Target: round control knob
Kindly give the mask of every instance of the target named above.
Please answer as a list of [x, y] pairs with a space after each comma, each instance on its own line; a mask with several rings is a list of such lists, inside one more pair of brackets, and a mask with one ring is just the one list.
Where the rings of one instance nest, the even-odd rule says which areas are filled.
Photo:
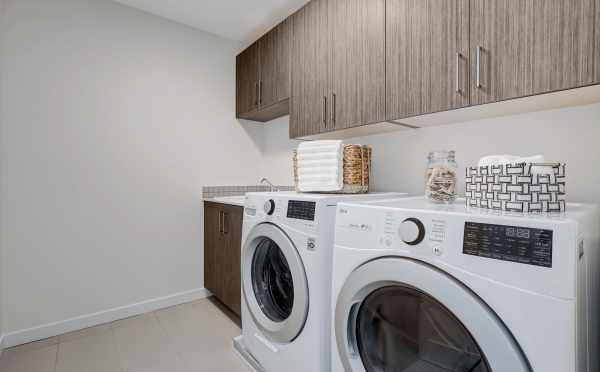
[[422, 222], [415, 218], [408, 218], [402, 222], [399, 228], [399, 233], [401, 238], [403, 242], [409, 245], [416, 245], [422, 242], [425, 236], [425, 228]]
[[271, 200], [266, 201], [264, 205], [264, 210], [267, 215], [271, 215], [274, 213], [275, 209], [275, 204], [274, 200], [270, 199]]

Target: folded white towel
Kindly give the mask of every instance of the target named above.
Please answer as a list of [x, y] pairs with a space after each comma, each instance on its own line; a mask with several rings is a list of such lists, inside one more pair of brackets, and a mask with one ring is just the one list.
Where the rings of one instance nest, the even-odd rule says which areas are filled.
[[343, 146], [342, 141], [329, 140], [317, 141], [303, 142], [298, 146], [297, 159], [298, 181], [298, 189], [303, 192], [308, 192], [315, 191], [319, 192], [332, 191], [340, 191], [343, 187]]
[[491, 155], [480, 158], [478, 166], [482, 167], [483, 166], [494, 166], [507, 164], [530, 163], [544, 163], [546, 158], [542, 155], [527, 156], [527, 157], [511, 155]]
[[495, 166], [507, 164], [520, 164], [522, 163], [537, 164], [531, 167], [531, 173], [540, 175], [551, 174], [555, 171], [551, 165], [545, 165], [545, 157], [542, 155], [537, 155], [522, 157], [524, 156], [506, 155], [491, 155], [483, 157], [479, 160], [479, 166]]

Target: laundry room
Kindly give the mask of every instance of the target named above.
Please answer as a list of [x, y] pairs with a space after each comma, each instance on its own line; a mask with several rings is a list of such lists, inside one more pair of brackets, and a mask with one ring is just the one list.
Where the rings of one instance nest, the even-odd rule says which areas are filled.
[[0, 0], [0, 372], [600, 372], [600, 0], [10, 0]]

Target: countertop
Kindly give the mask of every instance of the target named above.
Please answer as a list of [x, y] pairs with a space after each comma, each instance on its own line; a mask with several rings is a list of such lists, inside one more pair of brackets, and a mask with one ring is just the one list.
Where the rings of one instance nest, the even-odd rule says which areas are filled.
[[209, 202], [224, 204], [237, 206], [244, 207], [245, 197], [244, 195], [239, 195], [237, 196], [224, 196], [205, 198], [202, 200]]

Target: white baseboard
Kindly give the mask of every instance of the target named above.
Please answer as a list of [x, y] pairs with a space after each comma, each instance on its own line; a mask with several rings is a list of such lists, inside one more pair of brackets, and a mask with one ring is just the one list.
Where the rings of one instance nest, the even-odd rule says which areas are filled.
[[212, 294], [204, 288], [200, 288], [192, 290], [178, 293], [163, 297], [102, 311], [31, 328], [8, 333], [3, 335], [3, 346], [7, 348], [55, 336], [122, 319], [185, 303], [208, 297]]

